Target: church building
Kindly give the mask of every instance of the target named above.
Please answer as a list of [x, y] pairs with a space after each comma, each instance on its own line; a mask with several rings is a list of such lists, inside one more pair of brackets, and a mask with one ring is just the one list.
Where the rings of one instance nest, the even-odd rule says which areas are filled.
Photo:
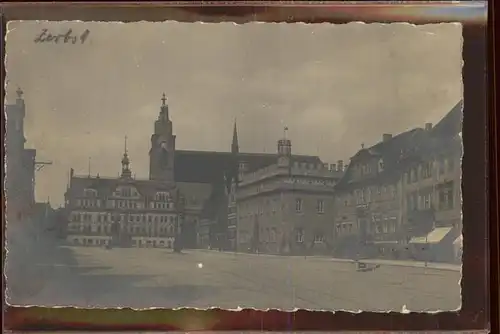
[[[200, 241], [201, 221], [208, 222], [211, 239], [218, 235], [224, 237], [227, 233], [227, 196], [231, 183], [238, 172], [238, 162], [244, 160], [253, 171], [275, 163], [277, 154], [240, 153], [237, 140], [236, 125], [230, 152], [221, 152], [176, 150], [176, 138], [164, 93], [159, 115], [154, 125], [149, 154], [149, 179], [139, 179], [133, 176], [126, 145], [121, 163], [121, 174], [119, 178], [107, 178], [96, 175], [76, 175], [71, 168], [69, 182], [65, 197], [65, 211], [68, 218], [67, 241], [73, 244], [93, 246], [111, 245], [125, 247], [152, 247], [173, 248], [176, 244], [183, 248], [198, 248]], [[321, 163], [319, 157], [305, 156], [296, 156], [302, 161]]]

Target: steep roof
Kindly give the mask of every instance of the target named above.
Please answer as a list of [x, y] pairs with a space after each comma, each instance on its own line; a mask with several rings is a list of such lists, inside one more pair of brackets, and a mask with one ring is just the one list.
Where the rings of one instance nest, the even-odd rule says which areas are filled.
[[450, 150], [462, 150], [462, 141], [459, 135], [462, 129], [463, 102], [460, 101], [429, 131], [428, 131], [425, 139], [419, 147], [419, 155], [426, 155], [438, 153], [439, 154], [446, 152], [452, 153]]
[[373, 157], [377, 156], [382, 158], [384, 163], [384, 171], [374, 177], [381, 178], [385, 176], [395, 175], [412, 163], [419, 160], [421, 156], [429, 152], [456, 147], [458, 133], [462, 130], [463, 101], [459, 101], [429, 132], [421, 128], [417, 128], [407, 131], [395, 136], [389, 140], [378, 143], [372, 147], [363, 149], [357, 152], [352, 158], [347, 170], [342, 178], [336, 186], [339, 189], [351, 183], [352, 169], [356, 162], [364, 159], [368, 157]]
[[110, 178], [76, 176], [71, 179], [70, 195], [77, 196], [82, 193], [84, 189], [95, 189], [103, 196], [110, 196], [116, 188], [121, 185], [130, 185], [136, 188], [144, 196], [149, 196], [153, 195], [158, 191], [170, 191], [174, 189], [171, 185], [154, 182], [147, 180], [130, 179]]
[[212, 192], [210, 196], [204, 204], [201, 214], [201, 219], [217, 220], [221, 220], [221, 207], [227, 206], [227, 198], [222, 184], [214, 184]]
[[434, 137], [453, 137], [462, 131], [463, 101], [461, 100], [435, 125], [431, 131], [431, 135]]
[[[224, 175], [230, 174], [234, 168], [234, 156], [229, 152], [196, 151], [180, 150], [175, 151], [175, 181], [180, 182], [209, 183], [219, 183], [224, 181]], [[238, 159], [247, 162], [248, 166], [250, 172], [270, 165], [276, 163], [277, 154], [253, 153], [238, 153]], [[294, 155], [292, 160], [317, 164], [321, 162], [320, 158], [316, 156]]]
[[[202, 216], [206, 218], [215, 218], [218, 214], [220, 207], [226, 205], [227, 199], [225, 195], [224, 182], [226, 176], [234, 170], [234, 156], [229, 152], [196, 151], [178, 150], [175, 153], [175, 163], [174, 170], [175, 180], [181, 190], [186, 191], [188, 196], [193, 192], [202, 193], [202, 198], [209, 198], [205, 203]], [[170, 185], [153, 182], [149, 180], [134, 179], [104, 178], [79, 176], [73, 177], [70, 191], [75, 195], [82, 192], [86, 188], [96, 189], [105, 196], [111, 194], [117, 186], [124, 184], [132, 184], [142, 195], [151, 195], [160, 190], [172, 190]], [[277, 154], [249, 153], [238, 153], [238, 159], [247, 162], [250, 172], [276, 163]], [[297, 155], [292, 157], [292, 161], [307, 162], [316, 164], [321, 163], [320, 157], [314, 156]], [[206, 192], [210, 190], [210, 197]]]
[[393, 175], [396, 171], [402, 167], [404, 160], [401, 158], [411, 156], [413, 152], [417, 152], [419, 146], [425, 136], [425, 131], [420, 128], [416, 128], [397, 135], [386, 141], [381, 142], [371, 147], [360, 150], [351, 158], [351, 161], [344, 175], [337, 184], [336, 188], [339, 189], [347, 185], [352, 182], [353, 170], [356, 162], [367, 158], [378, 157], [383, 159], [384, 167], [384, 171], [376, 175], [375, 177], [380, 178]]

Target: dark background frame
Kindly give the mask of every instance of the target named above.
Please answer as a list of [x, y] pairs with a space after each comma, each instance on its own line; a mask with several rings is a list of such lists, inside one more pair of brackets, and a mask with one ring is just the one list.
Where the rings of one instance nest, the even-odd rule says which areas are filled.
[[[55, 309], [34, 307], [30, 308], [5, 307], [4, 312], [6, 329], [17, 330], [140, 330], [260, 330], [295, 331], [400, 330], [477, 330], [498, 327], [498, 225], [499, 221], [498, 200], [498, 136], [499, 119], [494, 110], [495, 97], [487, 83], [493, 81], [487, 70], [493, 67], [493, 57], [487, 53], [487, 43], [486, 20], [463, 20], [463, 47], [464, 115], [463, 136], [464, 140], [463, 183], [464, 251], [462, 289], [462, 309], [458, 312], [445, 312], [437, 314], [362, 313], [297, 311], [293, 313], [274, 311], [267, 312], [250, 310], [235, 312], [220, 310], [197, 311], [188, 309], [135, 311], [129, 309], [113, 310], [87, 310], [67, 308]], [[4, 39], [8, 20], [42, 20], [155, 21], [174, 20], [187, 22], [194, 21], [216, 22], [227, 21], [242, 23], [252, 21], [272, 22], [345, 23], [352, 21], [377, 22], [409, 22], [417, 24], [457, 21], [454, 17], [431, 19], [421, 16], [389, 17], [377, 14], [370, 5], [346, 6], [344, 10], [334, 10], [332, 5], [283, 4], [279, 5], [213, 5], [209, 6], [181, 5], [123, 3], [59, 3], [54, 4], [46, 3], [31, 4], [13, 3], [2, 4], [2, 56], [5, 57]], [[2, 62], [2, 80], [5, 76], [5, 70]]]

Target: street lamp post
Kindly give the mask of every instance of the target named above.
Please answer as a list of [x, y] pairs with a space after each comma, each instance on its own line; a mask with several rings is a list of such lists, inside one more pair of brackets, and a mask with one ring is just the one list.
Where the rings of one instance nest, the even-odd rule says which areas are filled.
[[182, 240], [181, 242], [182, 230], [181, 232], [185, 211], [184, 213], [185, 205], [184, 198], [181, 194], [179, 197], [177, 211], [178, 212], [175, 227], [174, 251], [174, 252], [179, 253], [181, 253], [182, 247]]

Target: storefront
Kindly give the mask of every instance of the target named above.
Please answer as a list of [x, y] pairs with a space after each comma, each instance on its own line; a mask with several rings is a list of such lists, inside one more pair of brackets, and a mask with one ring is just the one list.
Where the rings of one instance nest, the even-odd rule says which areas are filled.
[[453, 249], [453, 243], [456, 238], [453, 227], [439, 227], [434, 229], [425, 236], [415, 237], [411, 238], [409, 242], [410, 250], [415, 260], [434, 262], [451, 262], [456, 258]]

